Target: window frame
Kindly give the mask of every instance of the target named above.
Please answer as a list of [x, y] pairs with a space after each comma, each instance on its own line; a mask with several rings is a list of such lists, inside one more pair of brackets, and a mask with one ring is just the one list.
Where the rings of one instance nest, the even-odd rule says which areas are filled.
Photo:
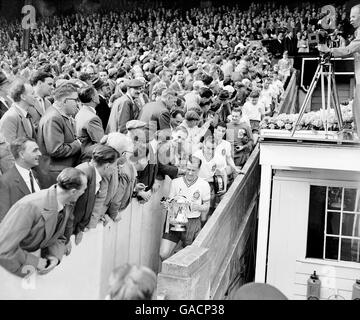
[[[348, 213], [358, 215], [360, 215], [360, 212], [343, 210], [344, 198], [345, 193], [345, 189], [355, 189], [360, 191], [360, 183], [356, 181], [342, 180], [335, 180], [313, 179], [308, 179], [308, 200], [310, 205], [310, 192], [311, 186], [317, 186], [326, 188], [326, 197], [325, 216], [324, 229], [323, 258], [310, 257], [306, 257], [306, 252], [308, 237], [309, 228], [308, 228], [310, 209], [308, 205], [308, 212], [307, 210], [306, 225], [307, 227], [305, 241], [306, 239], [304, 255], [304, 259], [299, 259], [306, 261], [316, 261], [325, 263], [329, 263], [339, 265], [349, 265], [349, 267], [354, 267], [354, 265], [360, 266], [360, 258], [358, 262], [345, 260], [341, 260], [341, 239], [359, 240], [360, 242], [360, 237], [344, 236], [342, 234], [342, 227], [343, 213]], [[341, 210], [328, 209], [328, 192], [329, 188], [343, 188], [341, 199]], [[327, 234], [327, 219], [328, 211], [335, 212], [340, 214], [339, 235], [331, 234]], [[333, 259], [325, 258], [326, 252], [326, 236], [335, 237], [339, 239], [337, 259]], [[356, 208], [356, 202], [355, 204], [355, 210]]]

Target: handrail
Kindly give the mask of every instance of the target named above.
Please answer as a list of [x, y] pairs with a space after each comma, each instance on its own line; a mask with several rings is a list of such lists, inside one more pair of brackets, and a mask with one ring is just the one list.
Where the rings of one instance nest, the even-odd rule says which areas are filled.
[[297, 87], [296, 82], [297, 72], [295, 69], [292, 74], [289, 82], [286, 89], [282, 95], [281, 98], [281, 102], [277, 112], [280, 114], [285, 113], [289, 114], [290, 113], [294, 113], [295, 103], [295, 102], [297, 98]]

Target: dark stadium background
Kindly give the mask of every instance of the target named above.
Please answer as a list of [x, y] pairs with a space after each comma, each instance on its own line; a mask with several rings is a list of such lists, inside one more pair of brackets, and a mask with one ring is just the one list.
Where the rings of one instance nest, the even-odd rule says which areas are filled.
[[[135, 5], [138, 7], [156, 7], [160, 4], [162, 4], [166, 7], [172, 8], [170, 7], [187, 8], [205, 6], [211, 5], [215, 6], [236, 4], [240, 7], [247, 8], [252, 2], [256, 2], [258, 1], [240, 0], [214, 0], [210, 1], [192, 0], [142, 0], [138, 1], [134, 0], [88, 0], [88, 2], [91, 7], [91, 3], [100, 4], [103, 9], [118, 7], [129, 8], [129, 5]], [[83, 1], [81, 0], [12, 0], [0, 0], [0, 15], [9, 18], [20, 17], [21, 9], [24, 4], [31, 2], [35, 5], [39, 4], [42, 6], [46, 6], [54, 8], [58, 12], [74, 12], [77, 5]], [[312, 0], [311, 3], [330, 4], [337, 4], [346, 3], [347, 7], [350, 9], [352, 5], [359, 3], [359, 0], [341, 1], [334, 1]], [[304, 1], [277, 0], [273, 0], [274, 2], [281, 3], [285, 3], [291, 6], [296, 6]]]

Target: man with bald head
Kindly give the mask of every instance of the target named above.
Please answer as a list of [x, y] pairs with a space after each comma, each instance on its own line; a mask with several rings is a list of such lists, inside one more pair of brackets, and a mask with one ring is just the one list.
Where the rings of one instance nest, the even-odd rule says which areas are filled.
[[354, 27], [355, 31], [355, 38], [348, 46], [339, 48], [329, 48], [325, 45], [319, 45], [318, 47], [319, 51], [326, 53], [330, 52], [334, 57], [345, 57], [354, 56], [354, 68], [356, 84], [355, 95], [352, 108], [355, 122], [356, 130], [359, 139], [360, 136], [360, 3], [351, 8], [350, 17], [350, 24]]

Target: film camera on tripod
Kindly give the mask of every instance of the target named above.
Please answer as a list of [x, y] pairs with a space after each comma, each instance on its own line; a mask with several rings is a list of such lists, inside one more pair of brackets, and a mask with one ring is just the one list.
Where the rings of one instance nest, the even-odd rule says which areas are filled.
[[[331, 106], [333, 106], [340, 131], [343, 131], [343, 122], [335, 79], [334, 68], [330, 52], [325, 53], [320, 51], [318, 65], [300, 110], [296, 123], [293, 127], [292, 136], [299, 127], [300, 122], [303, 116], [309, 101], [317, 85], [319, 78], [321, 81], [321, 86], [322, 108], [324, 126], [326, 134], [328, 133], [328, 119], [330, 112]], [[322, 28], [312, 34], [312, 43], [315, 43], [318, 48], [326, 45], [331, 48], [333, 47], [333, 41], [331, 37], [336, 31], [336, 12], [334, 7], [330, 5], [325, 5], [321, 10], [322, 16], [318, 23]], [[325, 89], [325, 80], [327, 80], [327, 89]]]

